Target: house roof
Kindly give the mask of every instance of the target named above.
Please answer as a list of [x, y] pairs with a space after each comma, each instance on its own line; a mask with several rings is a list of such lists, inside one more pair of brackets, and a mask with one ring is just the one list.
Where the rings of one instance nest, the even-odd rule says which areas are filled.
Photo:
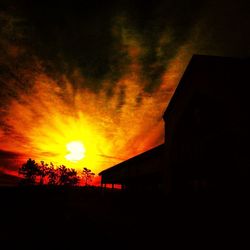
[[163, 153], [164, 148], [164, 144], [162, 144], [145, 152], [141, 154], [135, 156], [114, 166], [100, 172], [99, 175], [102, 175], [107, 174], [111, 172], [115, 171], [118, 169], [127, 168], [128, 165], [132, 165], [140, 162], [146, 160], [150, 159], [154, 157], [156, 157]]

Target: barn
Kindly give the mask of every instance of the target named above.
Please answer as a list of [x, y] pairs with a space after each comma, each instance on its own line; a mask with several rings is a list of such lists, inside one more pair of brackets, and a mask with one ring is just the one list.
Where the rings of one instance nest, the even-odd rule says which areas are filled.
[[102, 178], [101, 185], [105, 187], [107, 183], [108, 184], [112, 184], [112, 188], [116, 184], [120, 184], [123, 189], [141, 191], [146, 190], [150, 191], [159, 190], [163, 184], [163, 169], [162, 160], [164, 156], [164, 144], [163, 144], [134, 157], [114, 166], [103, 171], [99, 174]]
[[163, 116], [165, 124], [165, 143], [144, 153], [101, 172], [102, 185], [119, 183], [129, 190], [147, 190], [157, 189], [166, 192], [180, 192], [218, 190], [247, 190], [249, 186], [249, 172], [250, 162], [249, 153], [250, 130], [249, 87], [249, 59], [234, 58], [200, 55], [194, 55], [188, 65]]

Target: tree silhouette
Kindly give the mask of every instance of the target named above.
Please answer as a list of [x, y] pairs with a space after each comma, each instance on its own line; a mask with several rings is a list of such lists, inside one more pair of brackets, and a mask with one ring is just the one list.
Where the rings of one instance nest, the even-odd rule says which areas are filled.
[[74, 186], [78, 184], [80, 180], [79, 176], [77, 175], [77, 171], [74, 169], [70, 169], [68, 172], [68, 176], [69, 180], [68, 178], [69, 185], [70, 185]]
[[60, 167], [55, 167], [53, 163], [51, 162], [50, 161], [50, 165], [43, 161], [42, 160], [40, 165], [39, 165], [34, 161], [36, 160], [29, 159], [27, 162], [20, 167], [18, 172], [19, 174], [24, 176], [24, 178], [21, 183], [21, 184], [25, 184], [34, 185], [36, 182], [37, 177], [40, 177], [39, 181], [40, 185], [48, 184], [49, 185], [54, 185], [73, 186], [77, 185], [79, 183], [80, 179], [76, 170], [72, 168], [70, 169], [63, 165], [58, 166]]
[[48, 164], [46, 163], [43, 162], [45, 161], [41, 161], [41, 165], [38, 165], [38, 171], [37, 175], [40, 176], [40, 185], [43, 185], [44, 183], [44, 178], [48, 175], [49, 167], [48, 169]]
[[60, 165], [58, 169], [59, 181], [59, 185], [66, 185], [68, 181], [67, 170], [66, 166], [62, 165], [61, 166]]
[[64, 166], [65, 165], [60, 165], [58, 169], [59, 177], [59, 184], [62, 185], [66, 185], [70, 186], [77, 185], [79, 182], [79, 177], [77, 175], [77, 171], [74, 169], [70, 169]]
[[50, 164], [50, 168], [49, 166], [47, 174], [48, 178], [48, 184], [51, 185], [55, 185], [57, 184], [58, 176], [58, 172], [55, 168], [52, 162]]
[[96, 174], [94, 173], [89, 169], [85, 167], [82, 171], [82, 176], [85, 183], [85, 186], [88, 186], [88, 183], [92, 181], [92, 177]]
[[28, 159], [26, 163], [25, 163], [20, 167], [18, 172], [19, 174], [24, 176], [24, 178], [22, 182], [22, 184], [33, 185], [34, 185], [36, 180], [36, 176], [37, 176], [39, 171], [38, 168], [38, 164], [34, 161], [36, 160]]

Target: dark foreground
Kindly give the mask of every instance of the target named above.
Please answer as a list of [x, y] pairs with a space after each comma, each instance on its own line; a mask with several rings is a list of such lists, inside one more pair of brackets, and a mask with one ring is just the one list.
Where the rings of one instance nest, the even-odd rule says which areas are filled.
[[177, 248], [181, 246], [186, 248], [195, 247], [202, 249], [206, 247], [215, 248], [223, 248], [227, 247], [240, 248], [242, 244], [246, 249], [249, 239], [249, 212], [248, 197], [244, 195], [240, 196], [236, 194], [232, 196], [219, 194], [172, 195], [167, 196], [152, 194], [132, 194], [110, 191], [104, 192], [100, 189], [89, 189], [79, 188], [71, 189], [38, 187], [28, 188], [0, 188], [1, 202], [1, 220], [0, 249], [11, 249], [12, 245], [17, 249], [70, 249], [95, 249], [99, 248], [106, 249], [168, 249], [173, 245]]

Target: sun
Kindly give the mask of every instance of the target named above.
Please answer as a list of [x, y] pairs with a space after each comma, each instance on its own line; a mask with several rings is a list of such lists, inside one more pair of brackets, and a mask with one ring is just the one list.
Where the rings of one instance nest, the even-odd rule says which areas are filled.
[[73, 162], [76, 162], [84, 158], [85, 157], [85, 153], [86, 151], [84, 146], [81, 142], [77, 141], [72, 141], [66, 145], [67, 149], [70, 153], [65, 156], [66, 159]]

